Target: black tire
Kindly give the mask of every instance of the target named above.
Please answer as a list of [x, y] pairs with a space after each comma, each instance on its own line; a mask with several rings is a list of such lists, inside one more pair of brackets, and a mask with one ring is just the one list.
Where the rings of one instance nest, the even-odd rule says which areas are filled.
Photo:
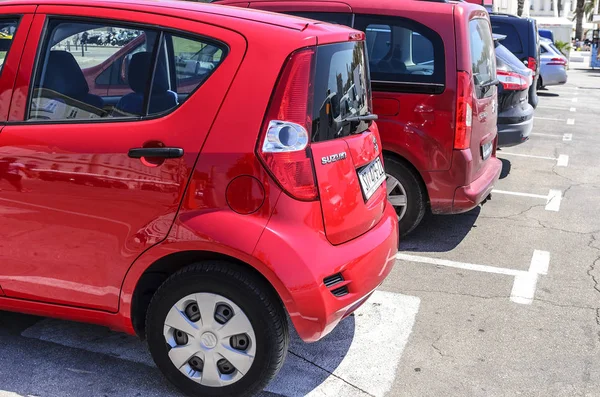
[[545, 87], [543, 87], [543, 83], [541, 75], [538, 77], [536, 90], [541, 90]]
[[399, 181], [406, 193], [406, 211], [400, 219], [401, 212], [396, 208], [399, 215], [399, 228], [400, 236], [405, 236], [411, 233], [421, 222], [425, 214], [427, 207], [427, 196], [422, 182], [419, 176], [407, 165], [393, 157], [385, 157], [385, 172]]
[[[289, 334], [287, 318], [278, 297], [271, 290], [267, 283], [241, 266], [221, 261], [206, 261], [186, 267], [175, 273], [164, 282], [152, 298], [146, 317], [146, 333], [149, 349], [156, 364], [168, 380], [188, 396], [220, 396], [243, 397], [252, 396], [261, 391], [277, 375], [285, 360], [289, 343]], [[208, 387], [194, 381], [178, 370], [172, 362], [168, 355], [170, 348], [165, 339], [163, 331], [166, 316], [175, 303], [188, 295], [200, 292], [206, 292], [221, 295], [238, 305], [249, 319], [256, 337], [256, 355], [248, 372], [239, 380], [233, 384], [221, 387]]]

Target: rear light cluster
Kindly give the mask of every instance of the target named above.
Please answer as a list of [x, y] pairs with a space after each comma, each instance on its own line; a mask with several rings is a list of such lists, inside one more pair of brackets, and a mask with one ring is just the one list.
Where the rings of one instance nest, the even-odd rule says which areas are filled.
[[528, 88], [530, 83], [529, 78], [520, 74], [503, 70], [497, 70], [497, 78], [501, 83], [505, 90], [517, 91], [524, 90]]
[[460, 150], [470, 148], [472, 122], [473, 88], [470, 75], [466, 72], [458, 71], [457, 92], [457, 103], [455, 126], [455, 131], [454, 148]]
[[295, 51], [288, 59], [278, 82], [267, 113], [258, 149], [258, 155], [268, 170], [283, 189], [291, 196], [299, 200], [312, 201], [317, 199], [317, 188], [314, 173], [312, 156], [310, 150], [310, 136], [308, 131], [312, 131], [312, 110], [313, 86], [315, 63], [315, 47]]
[[528, 57], [527, 62], [526, 60], [526, 65], [529, 69], [533, 71], [533, 75], [535, 76], [537, 69], [537, 60], [533, 57]]
[[549, 65], [556, 65], [565, 66], [567, 65], [567, 61], [564, 58], [558, 57], [554, 58], [553, 58], [546, 64]]

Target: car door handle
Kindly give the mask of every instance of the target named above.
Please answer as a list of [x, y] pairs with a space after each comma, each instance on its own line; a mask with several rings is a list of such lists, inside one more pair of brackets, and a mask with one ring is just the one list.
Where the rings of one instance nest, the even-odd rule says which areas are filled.
[[128, 155], [130, 158], [134, 158], [138, 159], [143, 157], [156, 158], [179, 158], [183, 156], [184, 152], [183, 148], [167, 147], [162, 147], [158, 148], [133, 148], [129, 150]]

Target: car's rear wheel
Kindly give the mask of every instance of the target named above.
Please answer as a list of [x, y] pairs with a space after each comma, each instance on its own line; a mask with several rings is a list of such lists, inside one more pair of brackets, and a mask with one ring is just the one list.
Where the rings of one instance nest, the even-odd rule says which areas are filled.
[[426, 194], [423, 186], [419, 178], [412, 169], [396, 159], [392, 157], [385, 157], [385, 166], [387, 177], [387, 187], [388, 199], [396, 211], [398, 218], [400, 235], [403, 236], [407, 235], [415, 229], [422, 220], [426, 210]]
[[277, 374], [284, 362], [289, 341], [287, 321], [281, 305], [264, 281], [242, 268], [223, 262], [204, 262], [184, 268], [167, 279], [155, 294], [148, 309], [146, 321], [146, 331], [149, 348], [155, 362], [166, 378], [185, 393], [191, 396], [251, 396], [263, 389], [270, 380]]

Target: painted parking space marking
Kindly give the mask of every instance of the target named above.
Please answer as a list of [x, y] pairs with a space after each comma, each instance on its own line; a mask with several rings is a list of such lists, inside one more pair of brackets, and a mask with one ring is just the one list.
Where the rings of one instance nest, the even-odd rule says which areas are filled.
[[572, 107], [568, 110], [571, 112], [576, 112], [576, 108], [574, 107]]
[[[265, 390], [271, 393], [287, 397], [314, 396], [384, 397], [391, 389], [396, 377], [396, 371], [414, 325], [421, 298], [383, 291], [376, 291], [363, 306], [356, 311], [354, 315], [344, 320], [327, 336], [321, 341], [309, 344], [302, 342], [291, 328], [291, 338], [288, 357], [280, 373]], [[102, 327], [53, 319], [45, 319], [22, 332], [22, 336], [54, 343], [148, 365], [155, 367], [145, 343], [134, 337], [114, 332]], [[373, 372], [364, 369], [371, 368], [378, 376], [373, 376]]]
[[530, 155], [514, 153], [509, 152], [501, 151], [499, 155], [501, 156], [504, 155], [520, 157], [540, 159], [547, 160], [557, 161], [557, 166], [562, 166], [566, 167], [568, 164], [569, 159], [568, 155], [559, 155], [559, 157], [540, 156], [534, 155]]
[[536, 136], [540, 136], [554, 138], [562, 138], [563, 141], [572, 141], [572, 134], [568, 133], [562, 134], [558, 134], [540, 133], [532, 133], [529, 135]]
[[546, 251], [534, 250], [530, 265], [527, 271], [483, 265], [467, 263], [400, 253], [397, 254], [396, 258], [408, 262], [428, 264], [434, 265], [481, 272], [505, 275], [514, 277], [513, 286], [510, 295], [510, 301], [520, 304], [531, 304], [534, 300], [538, 279], [540, 275], [547, 275], [550, 261], [550, 253]]
[[575, 123], [575, 119], [570, 118], [568, 119], [567, 120], [567, 125], [574, 125]]
[[565, 119], [555, 118], [542, 117], [534, 116], [534, 119], [544, 120], [551, 121], [565, 121]]
[[562, 201], [562, 191], [556, 190], [551, 189], [547, 195], [543, 195], [527, 193], [507, 191], [495, 189], [491, 191], [492, 193], [508, 195], [524, 197], [530, 198], [543, 199], [546, 201], [545, 210], [550, 211], [558, 212], [560, 209], [560, 205]]
[[515, 276], [513, 287], [511, 291], [510, 300], [513, 302], [521, 304], [532, 304], [537, 286], [538, 279], [540, 275], [547, 275], [550, 261], [550, 253], [546, 251], [535, 250], [531, 260], [529, 271]]
[[573, 103], [577, 103], [578, 102], [578, 98], [576, 97], [575, 96], [572, 100]]

